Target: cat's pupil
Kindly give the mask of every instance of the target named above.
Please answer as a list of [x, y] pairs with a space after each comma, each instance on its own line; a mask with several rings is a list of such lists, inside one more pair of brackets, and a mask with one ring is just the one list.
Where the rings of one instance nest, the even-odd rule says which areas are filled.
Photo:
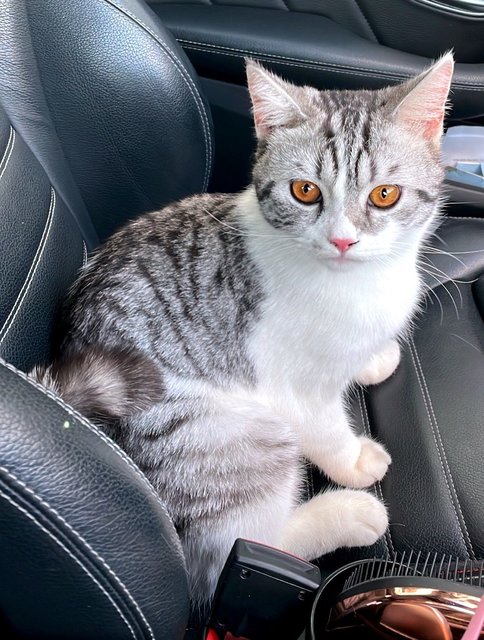
[[305, 183], [303, 187], [303, 190], [306, 195], [309, 191], [310, 191], [312, 187], [307, 183]]
[[384, 200], [387, 197], [388, 193], [387, 189], [385, 188], [384, 187], [381, 191], [381, 196]]

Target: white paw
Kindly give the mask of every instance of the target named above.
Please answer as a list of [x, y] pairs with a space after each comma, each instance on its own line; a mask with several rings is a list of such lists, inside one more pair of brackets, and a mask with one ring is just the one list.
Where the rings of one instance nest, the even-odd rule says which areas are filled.
[[334, 481], [343, 486], [359, 489], [367, 487], [382, 479], [386, 473], [391, 462], [391, 457], [382, 445], [365, 436], [361, 436], [357, 439], [359, 446], [359, 452], [354, 463], [350, 463], [345, 456], [343, 451], [339, 457], [335, 458], [331, 469], [327, 468], [326, 471]]
[[341, 547], [347, 547], [371, 545], [383, 535], [388, 525], [388, 517], [385, 505], [369, 493], [347, 489], [324, 492], [315, 496], [310, 501], [299, 506], [290, 517], [282, 536], [282, 540], [278, 543], [281, 548], [302, 558], [312, 560]]
[[392, 375], [398, 367], [400, 360], [400, 346], [396, 340], [391, 340], [382, 351], [372, 356], [369, 362], [360, 372], [356, 378], [356, 382], [365, 385], [373, 385], [381, 383]]
[[355, 466], [355, 474], [358, 475], [358, 487], [362, 486], [359, 482], [363, 481], [369, 483], [363, 486], [368, 486], [382, 479], [385, 475], [391, 462], [391, 457], [382, 445], [362, 435], [359, 439], [361, 443], [361, 449], [359, 458]]
[[373, 544], [384, 534], [388, 526], [388, 515], [384, 504], [372, 495], [362, 491], [343, 490], [340, 496], [343, 511], [340, 516], [343, 527], [341, 534], [340, 546], [352, 547], [357, 546], [365, 546]]

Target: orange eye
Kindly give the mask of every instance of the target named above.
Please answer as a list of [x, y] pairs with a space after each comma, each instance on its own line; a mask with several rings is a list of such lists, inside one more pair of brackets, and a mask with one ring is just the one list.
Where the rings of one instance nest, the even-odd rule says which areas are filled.
[[370, 192], [369, 197], [370, 202], [377, 208], [388, 208], [394, 205], [399, 200], [401, 193], [400, 188], [396, 185], [381, 185], [376, 187]]
[[296, 180], [291, 183], [291, 193], [295, 199], [304, 204], [312, 204], [321, 200], [321, 192], [318, 186], [312, 182], [305, 180]]

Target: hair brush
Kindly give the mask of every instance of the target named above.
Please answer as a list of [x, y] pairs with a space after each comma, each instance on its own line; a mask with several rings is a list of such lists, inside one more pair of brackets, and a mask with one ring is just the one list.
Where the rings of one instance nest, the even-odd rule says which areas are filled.
[[316, 640], [327, 638], [354, 639], [360, 640], [381, 638], [392, 640], [484, 640], [483, 620], [484, 616], [484, 561], [460, 560], [450, 556], [412, 551], [398, 555], [392, 559], [375, 559], [356, 562], [346, 566], [334, 573], [323, 583], [314, 604], [311, 621], [310, 638]]

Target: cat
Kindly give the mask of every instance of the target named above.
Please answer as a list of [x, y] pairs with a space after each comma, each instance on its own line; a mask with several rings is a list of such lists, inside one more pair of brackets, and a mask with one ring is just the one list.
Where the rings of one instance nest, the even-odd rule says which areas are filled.
[[[440, 140], [453, 66], [452, 54], [447, 54], [424, 73], [397, 86], [371, 91], [323, 91], [288, 83], [254, 61], [247, 61], [247, 75], [258, 142], [251, 185], [239, 194], [199, 194], [130, 221], [89, 258], [71, 292], [67, 306], [65, 336], [55, 363], [32, 374], [106, 429], [140, 467], [163, 499], [176, 527], [186, 555], [192, 601], [199, 604], [209, 600], [234, 539], [242, 537], [273, 545], [310, 561], [343, 546], [370, 545], [383, 535], [389, 523], [385, 506], [364, 489], [384, 477], [392, 458], [380, 443], [352, 432], [345, 405], [346, 392], [353, 383], [375, 384], [389, 377], [400, 363], [399, 339], [406, 333], [421, 298], [422, 286], [416, 263], [422, 243], [437, 227], [443, 172], [440, 162]], [[343, 488], [325, 492], [301, 503], [305, 457]]]

